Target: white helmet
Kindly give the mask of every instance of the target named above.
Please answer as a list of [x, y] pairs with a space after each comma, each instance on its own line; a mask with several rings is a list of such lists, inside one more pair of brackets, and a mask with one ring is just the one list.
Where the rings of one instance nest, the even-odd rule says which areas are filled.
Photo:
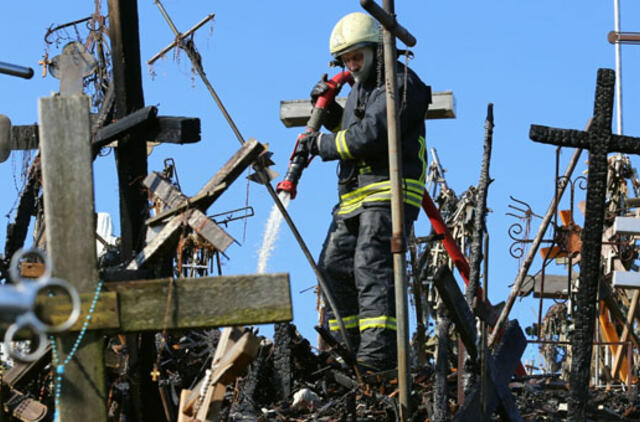
[[375, 45], [381, 41], [381, 34], [379, 25], [373, 18], [366, 14], [361, 12], [355, 12], [345, 16], [339, 20], [332, 31], [329, 45], [331, 54], [337, 58], [343, 54], [356, 49], [369, 45]]

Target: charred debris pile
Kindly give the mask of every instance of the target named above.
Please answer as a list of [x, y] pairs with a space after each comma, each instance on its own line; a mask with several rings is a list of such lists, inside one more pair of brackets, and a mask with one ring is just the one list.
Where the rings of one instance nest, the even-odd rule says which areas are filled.
[[[176, 38], [149, 63], [175, 48], [185, 52], [240, 141], [240, 149], [190, 198], [182, 192], [174, 163], [169, 158], [160, 172], [147, 169], [147, 155], [156, 143], [190, 144], [200, 141], [200, 119], [158, 115], [157, 107], [145, 106], [142, 94], [136, 1], [108, 0], [109, 13], [102, 15], [99, 1], [92, 16], [48, 29], [45, 42], [64, 44], [59, 56], [44, 60], [55, 77], [61, 79], [60, 96], [40, 103], [44, 111], [39, 125], [13, 125], [4, 115], [0, 120], [0, 159], [13, 150], [39, 150], [24, 163], [24, 182], [7, 235], [0, 267], [3, 284], [17, 283], [15, 278], [36, 279], [48, 274], [44, 260], [26, 260], [14, 265], [10, 260], [24, 245], [33, 219], [33, 245], [45, 250], [57, 271], [79, 291], [83, 306], [78, 325], [48, 338], [40, 355], [23, 362], [2, 355], [1, 420], [77, 420], [78, 415], [96, 415], [97, 421], [194, 421], [217, 420], [309, 421], [410, 420], [418, 421], [523, 420], [531, 421], [582, 420], [640, 420], [640, 405], [637, 392], [638, 371], [640, 278], [637, 273], [640, 184], [628, 154], [639, 154], [638, 139], [611, 134], [614, 71], [602, 69], [598, 72], [594, 115], [584, 132], [532, 125], [530, 139], [576, 150], [564, 174], [557, 168], [550, 203], [544, 216], [536, 214], [528, 204], [514, 197], [508, 215], [518, 220], [510, 229], [511, 254], [522, 262], [508, 298], [495, 306], [486, 299], [488, 263], [486, 216], [493, 126], [492, 105], [488, 106], [479, 183], [458, 195], [447, 183], [436, 150], [432, 148], [423, 205], [434, 230], [427, 236], [410, 236], [407, 257], [409, 294], [417, 315], [409, 355], [409, 413], [401, 405], [398, 373], [361, 373], [349, 352], [320, 327], [317, 350], [293, 326], [288, 277], [268, 273], [231, 277], [221, 275], [220, 258], [234, 240], [223, 228], [229, 222], [253, 215], [251, 207], [208, 215], [209, 209], [242, 173], [253, 168], [252, 179], [263, 183], [278, 202], [269, 182], [270, 155], [257, 139], [243, 139], [202, 70], [202, 59], [189, 35], [214, 18], [210, 14], [185, 33], [178, 32], [160, 1], [155, 1]], [[92, 224], [85, 224], [71, 243], [63, 234], [81, 218], [95, 221], [92, 198], [91, 160], [100, 159], [101, 150], [114, 147], [121, 199], [121, 237], [113, 240], [105, 216], [97, 216], [99, 260], [75, 258], [95, 245], [96, 235]], [[508, 316], [516, 299], [527, 295], [538, 301], [537, 321], [524, 329]], [[281, 117], [286, 126], [303, 125], [310, 113], [307, 99], [282, 103]], [[78, 145], [49, 142], [68, 127], [88, 154], [69, 166], [57, 154]], [[426, 119], [455, 117], [450, 92], [436, 93]], [[51, 297], [36, 308], [45, 320], [56, 321], [62, 310]], [[274, 340], [258, 336], [252, 324], [276, 323]], [[588, 177], [572, 175], [584, 149], [589, 151]], [[540, 357], [535, 363], [523, 359], [526, 346], [539, 345]], [[73, 28], [84, 40], [65, 43], [63, 28]], [[92, 109], [73, 97], [82, 91], [92, 97]], [[10, 343], [19, 350], [33, 347], [21, 337]], [[569, 209], [559, 209], [562, 197], [569, 197]], [[45, 197], [43, 186], [55, 179], [66, 183], [53, 183]], [[584, 227], [579, 226], [577, 214], [584, 214]], [[71, 119], [64, 110], [80, 110]], [[528, 235], [536, 222], [536, 236]]]

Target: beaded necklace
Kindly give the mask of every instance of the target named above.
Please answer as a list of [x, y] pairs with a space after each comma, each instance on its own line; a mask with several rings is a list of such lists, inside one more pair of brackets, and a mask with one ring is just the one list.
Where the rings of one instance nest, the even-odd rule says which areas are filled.
[[60, 422], [60, 415], [59, 411], [60, 405], [60, 400], [62, 385], [62, 380], [66, 367], [70, 362], [77, 351], [87, 330], [95, 310], [96, 304], [104, 282], [101, 279], [98, 283], [89, 311], [86, 316], [81, 329], [69, 353], [62, 363], [60, 363], [55, 337], [50, 335], [50, 339], [52, 354], [52, 360], [55, 370], [55, 375], [54, 404], [55, 408], [53, 422]]

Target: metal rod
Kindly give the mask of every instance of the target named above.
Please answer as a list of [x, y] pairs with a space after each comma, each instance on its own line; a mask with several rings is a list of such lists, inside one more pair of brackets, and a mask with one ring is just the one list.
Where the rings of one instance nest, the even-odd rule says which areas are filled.
[[[417, 41], [413, 35], [405, 28], [397, 23], [394, 12], [393, 11], [389, 12], [389, 9], [384, 5], [384, 9], [379, 6], [372, 0], [361, 0], [361, 6], [366, 10], [382, 24], [384, 28], [400, 39], [404, 43], [409, 47], [415, 46]], [[383, 0], [383, 5], [386, 4], [387, 0]]]
[[[216, 103], [230, 126], [239, 142], [243, 144], [244, 140], [237, 127], [229, 114], [206, 76], [199, 59], [196, 55], [195, 51], [189, 48], [183, 47], [180, 41], [180, 45], [187, 54], [191, 61], [194, 68], [197, 72]], [[179, 39], [180, 33], [175, 26], [160, 1], [161, 0], [153, 0], [158, 7], [161, 13], [173, 31], [175, 36]]]
[[4, 62], [0, 62], [0, 73], [20, 77], [26, 79], [30, 79], [34, 73], [33, 69], [29, 67], [25, 67]]
[[[621, 60], [621, 47], [620, 43], [615, 43], [615, 54], [616, 76], [616, 112], [617, 134], [621, 135], [623, 131], [622, 106], [622, 93]], [[616, 33], [620, 33], [620, 11], [619, 0], [614, 0], [614, 29]]]
[[[271, 184], [270, 179], [263, 166], [256, 164], [254, 168], [258, 174], [273, 200], [293, 234], [307, 260], [315, 274], [321, 289], [337, 320], [342, 337], [346, 347], [350, 353], [355, 353], [349, 341], [343, 321], [340, 315], [332, 293], [325, 282], [310, 252], [286, 209]], [[194, 55], [194, 51], [185, 48], [186, 51], [194, 67], [205, 84], [241, 144], [246, 143], [229, 114], [206, 77], [199, 60]], [[165, 19], [178, 38], [180, 34], [162, 5], [159, 0], [155, 0], [155, 4], [157, 5]], [[362, 379], [357, 366], [353, 366], [358, 380]]]
[[609, 31], [607, 38], [609, 43], [614, 44], [618, 43], [625, 44], [636, 44], [640, 43], [640, 33], [636, 32], [629, 32]]
[[[397, 97], [396, 60], [396, 43], [394, 34], [386, 26], [383, 32], [383, 41], [387, 114], [389, 168], [391, 191], [391, 204], [392, 232], [391, 249], [393, 256], [393, 263], [396, 321], [397, 329], [396, 337], [397, 341], [398, 374], [400, 421], [407, 421], [410, 416], [409, 402], [410, 388], [409, 366], [408, 315], [405, 253], [406, 249], [406, 241], [404, 231], [404, 208], [402, 186], [402, 177], [403, 171], [401, 159], [402, 153], [400, 139], [400, 127], [397, 118], [398, 110]], [[383, 0], [384, 10], [390, 17], [394, 15], [394, 0]]]
[[[489, 347], [492, 347], [497, 340], [501, 328], [506, 321], [509, 314], [514, 304], [523, 282], [532, 263], [545, 233], [554, 214], [561, 197], [576, 166], [583, 150], [579, 148], [574, 151], [564, 174], [559, 183], [558, 193], [554, 195], [530, 248], [517, 275], [506, 303], [495, 324], [489, 338]], [[591, 119], [587, 125], [586, 130], [589, 130], [591, 125]]]
[[190, 29], [183, 33], [177, 36], [178, 40], [175, 40], [147, 61], [147, 65], [151, 65], [156, 61], [167, 53], [168, 51], [177, 46], [178, 41], [181, 41], [185, 38], [189, 36], [209, 21], [214, 18], [215, 14], [210, 14], [198, 23]]

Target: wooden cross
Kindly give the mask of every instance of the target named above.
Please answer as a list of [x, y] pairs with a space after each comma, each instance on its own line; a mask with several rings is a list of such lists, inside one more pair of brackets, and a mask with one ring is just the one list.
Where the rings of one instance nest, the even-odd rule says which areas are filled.
[[610, 69], [599, 69], [598, 73], [592, 124], [588, 131], [559, 129], [535, 125], [531, 125], [529, 136], [533, 141], [567, 147], [584, 148], [589, 150], [588, 178], [586, 200], [585, 227], [582, 234], [582, 259], [580, 263], [580, 284], [575, 296], [573, 313], [575, 326], [572, 342], [572, 359], [570, 379], [569, 416], [570, 421], [584, 420], [588, 394], [596, 309], [598, 279], [601, 275], [601, 255], [607, 175], [607, 156], [609, 152], [640, 154], [640, 138], [613, 135], [611, 129], [615, 79], [615, 72]]
[[[80, 414], [92, 415], [93, 421], [106, 421], [106, 394], [104, 374], [102, 337], [104, 332], [136, 332], [251, 324], [290, 321], [292, 317], [288, 275], [284, 274], [221, 277], [166, 279], [108, 283], [92, 315], [90, 326], [75, 356], [66, 369], [62, 386], [60, 420], [73, 420]], [[78, 323], [72, 330], [78, 330], [85, 319], [98, 280], [95, 251], [95, 226], [93, 206], [93, 180], [91, 164], [91, 148], [89, 144], [89, 102], [85, 96], [41, 98], [39, 105], [42, 165], [45, 205], [45, 217], [48, 251], [54, 270], [54, 276], [66, 279], [80, 292], [83, 300], [83, 311]], [[43, 319], [55, 321], [68, 314], [68, 304], [55, 302], [43, 309]], [[77, 331], [60, 335], [60, 355], [62, 359], [68, 354], [77, 336]], [[167, 292], [173, 282], [172, 302], [167, 303]], [[168, 306], [169, 319], [165, 321], [165, 310]], [[212, 201], [211, 196], [207, 196], [203, 201]]]
[[[522, 419], [514, 399], [509, 389], [508, 384], [518, 365], [527, 344], [524, 334], [516, 321], [511, 321], [505, 331], [500, 344], [495, 354], [487, 356], [488, 374], [487, 403], [485, 408], [488, 414], [484, 415], [487, 419], [497, 409], [502, 418], [509, 421], [521, 421]], [[453, 275], [447, 266], [442, 266], [434, 276], [434, 283], [446, 307], [466, 349], [472, 359], [476, 360], [478, 353], [476, 342], [477, 337], [474, 316], [461, 291]], [[461, 421], [481, 420], [482, 409], [480, 384], [476, 383], [471, 389], [453, 420]]]
[[223, 253], [232, 242], [232, 238], [203, 213], [231, 184], [247, 167], [253, 163], [264, 150], [264, 146], [254, 139], [249, 139], [238, 151], [205, 185], [195, 196], [189, 198], [184, 195], [169, 182], [157, 173], [151, 173], [144, 179], [143, 184], [159, 199], [170, 208], [147, 221], [148, 225], [168, 220], [162, 229], [130, 263], [127, 267], [128, 270], [137, 270], [155, 254], [173, 240], [184, 222]]

